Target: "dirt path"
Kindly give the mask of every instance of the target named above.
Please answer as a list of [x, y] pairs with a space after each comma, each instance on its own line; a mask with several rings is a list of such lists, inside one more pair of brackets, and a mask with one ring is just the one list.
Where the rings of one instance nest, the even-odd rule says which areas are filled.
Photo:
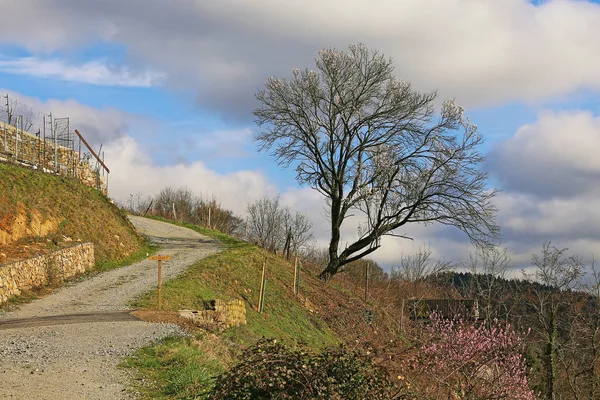
[[[0, 327], [4, 323], [4, 329], [0, 329], [0, 398], [29, 399], [130, 399], [136, 396], [126, 390], [130, 377], [127, 372], [116, 368], [122, 357], [153, 340], [169, 335], [182, 333], [177, 326], [166, 324], [153, 324], [137, 320], [124, 311], [129, 309], [128, 304], [138, 296], [156, 286], [156, 261], [143, 261], [132, 265], [105, 273], [61, 289], [46, 297], [25, 305], [19, 310], [8, 313], [0, 313]], [[160, 254], [172, 255], [172, 261], [163, 263], [163, 280], [178, 274], [196, 261], [218, 251], [217, 242], [188, 229], [165, 223], [137, 217], [130, 218], [139, 231], [161, 246]]]

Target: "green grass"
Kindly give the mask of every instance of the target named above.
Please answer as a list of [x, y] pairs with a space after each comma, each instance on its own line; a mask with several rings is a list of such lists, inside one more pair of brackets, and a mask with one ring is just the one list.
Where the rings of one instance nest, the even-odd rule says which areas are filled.
[[[234, 299], [242, 299], [246, 302], [247, 318], [247, 325], [227, 330], [223, 334], [226, 338], [243, 345], [253, 343], [262, 337], [273, 338], [295, 343], [302, 343], [315, 348], [321, 348], [338, 343], [336, 335], [317, 317], [308, 311], [292, 293], [293, 273], [293, 265], [282, 259], [258, 247], [218, 232], [187, 224], [177, 223], [222, 241], [225, 245], [222, 251], [204, 259], [193, 265], [185, 272], [176, 278], [167, 282], [163, 287], [163, 308], [167, 310], [192, 309], [202, 308], [204, 301], [215, 299], [229, 300]], [[260, 314], [256, 310], [259, 295], [262, 266], [265, 261], [267, 278], [264, 313]], [[157, 290], [148, 293], [136, 302], [135, 306], [145, 309], [153, 309], [157, 303]]]
[[[144, 380], [133, 386], [144, 398], [153, 399], [204, 399], [212, 387], [214, 378], [216, 376], [224, 371], [224, 366], [210, 355], [193, 344], [192, 339], [180, 337], [167, 337], [157, 344], [140, 349], [136, 354], [126, 359], [122, 366], [128, 368], [135, 368]], [[150, 385], [146, 384], [149, 379], [153, 383]]]
[[[56, 176], [10, 164], [0, 162], [0, 230], [10, 233], [15, 232], [13, 226], [18, 219], [24, 219], [25, 228], [29, 229], [23, 237], [14, 236], [9, 244], [19, 246], [35, 242], [43, 244], [48, 251], [60, 248], [54, 243], [63, 241], [63, 236], [76, 240], [94, 243], [96, 268], [83, 276], [109, 270], [133, 263], [156, 251], [143, 237], [137, 234], [125, 213], [97, 190], [86, 186], [74, 179]], [[33, 300], [50, 292], [53, 287], [47, 289], [39, 288], [25, 292], [18, 298], [10, 300], [3, 308], [10, 308]], [[35, 222], [48, 224], [53, 227], [42, 238]], [[81, 279], [75, 276], [72, 280]]]
[[[0, 228], [10, 232], [12, 224], [18, 216], [25, 216], [28, 224], [35, 215], [43, 221], [54, 221], [56, 228], [49, 236], [60, 238], [62, 235], [85, 242], [94, 242], [96, 259], [99, 264], [123, 260], [125, 256], [139, 251], [144, 244], [143, 238], [135, 232], [125, 213], [97, 190], [86, 186], [74, 179], [59, 177], [30, 169], [0, 162], [0, 224]], [[32, 237], [37, 234], [32, 232]]]
[[[176, 225], [184, 226], [221, 241], [224, 245], [222, 251], [204, 259], [193, 265], [185, 272], [163, 286], [163, 310], [202, 309], [204, 301], [214, 299], [243, 299], [246, 303], [247, 325], [228, 329], [218, 333], [220, 342], [235, 354], [241, 348], [254, 343], [262, 337], [277, 339], [289, 344], [302, 344], [317, 350], [341, 343], [339, 338], [318, 316], [310, 312], [292, 292], [293, 266], [285, 260], [251, 244], [209, 229], [177, 222]], [[141, 349], [126, 362], [125, 366], [136, 368], [141, 378], [153, 383], [136, 388], [149, 398], [192, 398], [212, 386], [212, 378], [228, 367], [195, 348], [189, 338], [170, 338]], [[259, 294], [262, 267], [265, 260], [267, 280], [264, 313], [260, 314], [256, 310]], [[134, 306], [145, 309], [153, 309], [157, 303], [157, 291], [151, 291], [137, 301]], [[171, 362], [172, 357], [186, 362]], [[197, 388], [187, 392], [188, 387]]]

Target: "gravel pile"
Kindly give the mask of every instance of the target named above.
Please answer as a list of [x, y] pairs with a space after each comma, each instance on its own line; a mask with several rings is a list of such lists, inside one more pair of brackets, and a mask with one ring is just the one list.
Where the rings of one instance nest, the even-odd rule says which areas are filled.
[[[126, 388], [131, 379], [127, 371], [117, 367], [123, 357], [129, 355], [138, 348], [166, 336], [185, 334], [179, 327], [169, 324], [156, 324], [139, 321], [121, 321], [117, 322], [85, 323], [0, 330], [0, 398], [31, 399], [129, 399], [137, 397]], [[156, 261], [143, 261], [136, 264], [102, 274], [62, 289], [46, 297], [26, 305], [14, 312], [0, 314], [0, 320], [102, 311], [125, 310], [136, 297], [156, 286]], [[135, 217], [130, 218], [139, 231], [162, 245], [160, 254], [171, 255], [173, 261], [163, 262], [163, 279], [168, 279], [182, 272], [191, 264], [218, 251], [218, 243], [213, 240], [188, 229], [152, 220]]]

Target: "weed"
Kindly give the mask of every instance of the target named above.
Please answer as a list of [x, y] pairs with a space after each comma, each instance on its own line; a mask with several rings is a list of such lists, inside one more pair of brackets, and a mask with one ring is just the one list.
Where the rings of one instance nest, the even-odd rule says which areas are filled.
[[56, 260], [50, 259], [46, 267], [46, 281], [49, 286], [54, 286], [62, 282], [63, 278], [60, 270], [57, 265]]

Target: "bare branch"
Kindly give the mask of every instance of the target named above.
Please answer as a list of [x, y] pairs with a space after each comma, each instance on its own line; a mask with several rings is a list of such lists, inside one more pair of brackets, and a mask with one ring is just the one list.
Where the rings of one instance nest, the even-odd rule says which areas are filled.
[[[484, 140], [475, 127], [463, 114], [463, 109], [451, 101], [445, 101], [436, 120], [434, 105], [437, 93], [420, 93], [412, 89], [411, 84], [394, 78], [392, 60], [359, 44], [342, 51], [331, 49], [322, 50], [316, 58], [316, 70], [294, 70], [292, 79], [270, 78], [265, 89], [256, 94], [261, 106], [254, 111], [260, 131], [255, 138], [261, 151], [269, 151], [282, 167], [295, 166], [298, 182], [316, 189], [327, 198], [331, 225], [330, 261], [322, 276], [326, 280], [345, 264], [372, 252], [382, 237], [409, 223], [440, 223], [456, 227], [466, 233], [474, 244], [488, 246], [495, 242], [500, 232], [495, 222], [496, 209], [492, 201], [497, 192], [486, 187], [487, 175], [479, 169], [485, 157], [477, 150]], [[361, 211], [367, 221], [360, 238], [340, 252], [341, 226], [351, 210]]]

